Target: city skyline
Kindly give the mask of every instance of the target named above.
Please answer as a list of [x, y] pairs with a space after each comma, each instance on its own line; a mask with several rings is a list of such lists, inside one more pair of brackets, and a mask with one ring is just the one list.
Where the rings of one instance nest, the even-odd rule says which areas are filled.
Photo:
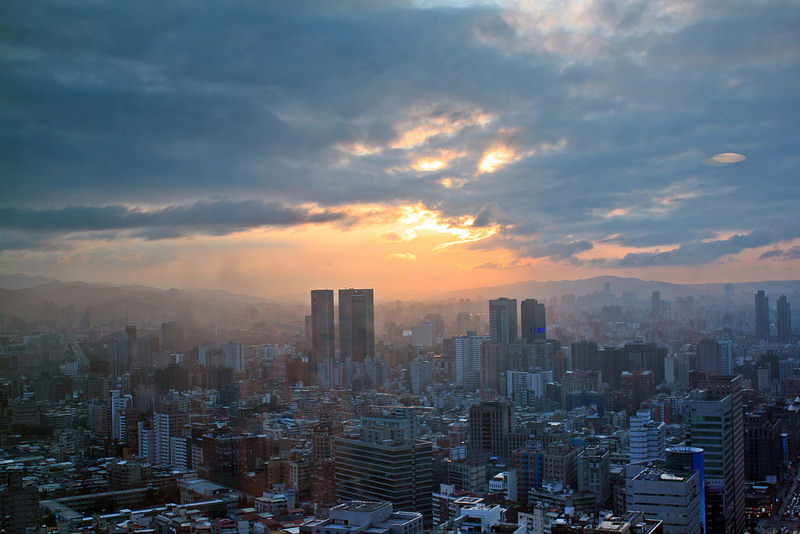
[[146, 7], [44, 4], [45, 14], [13, 2], [5, 14], [0, 60], [6, 81], [0, 90], [0, 116], [6, 125], [0, 161], [0, 272], [170, 287], [197, 286], [265, 296], [317, 287], [371, 286], [388, 298], [529, 280], [575, 279], [607, 274], [677, 282], [744, 281], [793, 278], [800, 261], [800, 228], [791, 216], [797, 201], [798, 94], [798, 4], [776, 1], [765, 4], [564, 2], [550, 4], [429, 0], [419, 2], [216, 5]]

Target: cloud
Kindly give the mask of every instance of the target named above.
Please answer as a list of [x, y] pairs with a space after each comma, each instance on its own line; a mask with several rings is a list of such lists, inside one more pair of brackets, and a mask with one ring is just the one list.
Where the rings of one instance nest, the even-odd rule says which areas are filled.
[[719, 153], [711, 157], [707, 162], [708, 163], [714, 165], [728, 165], [738, 163], [744, 161], [746, 158], [746, 156], [742, 154], [730, 152], [726, 152], [724, 153]]
[[387, 241], [402, 241], [404, 238], [397, 232], [385, 232], [379, 235], [380, 239]]
[[526, 266], [527, 264], [519, 260], [513, 260], [506, 263], [491, 262], [487, 262], [473, 266], [469, 267], [471, 269], [504, 270], [508, 270], [520, 268]]
[[412, 253], [392, 253], [388, 255], [391, 258], [408, 261], [413, 261], [417, 259], [416, 255]]
[[94, 206], [70, 206], [52, 209], [0, 208], [0, 228], [11, 231], [55, 235], [76, 232], [90, 232], [97, 236], [97, 232], [112, 231], [105, 238], [109, 239], [118, 236], [114, 231], [134, 231], [134, 236], [152, 240], [166, 239], [195, 234], [223, 235], [242, 230], [267, 226], [281, 227], [342, 221], [352, 216], [340, 211], [326, 210], [314, 210], [302, 207], [289, 207], [277, 202], [216, 200], [198, 202], [188, 205], [175, 205], [153, 209], [147, 209], [115, 205], [98, 207]]
[[626, 267], [640, 267], [674, 265], [697, 265], [711, 262], [727, 255], [737, 254], [743, 250], [761, 247], [783, 240], [800, 237], [800, 231], [787, 229], [781, 231], [763, 230], [754, 231], [746, 234], [736, 234], [726, 239], [710, 241], [696, 241], [685, 243], [674, 249], [662, 252], [630, 253], [610, 265]]
[[779, 249], [775, 249], [765, 252], [759, 256], [760, 260], [771, 258], [777, 258], [787, 260], [800, 259], [800, 246], [795, 246], [786, 250]]
[[501, 212], [501, 208], [496, 202], [492, 202], [485, 205], [481, 208], [475, 217], [472, 226], [478, 228], [489, 227], [497, 221], [497, 215]]
[[538, 252], [542, 257], [548, 257], [553, 260], [562, 260], [570, 258], [582, 252], [593, 249], [593, 243], [583, 240], [581, 241], [574, 241], [566, 243], [552, 243], [541, 248]]

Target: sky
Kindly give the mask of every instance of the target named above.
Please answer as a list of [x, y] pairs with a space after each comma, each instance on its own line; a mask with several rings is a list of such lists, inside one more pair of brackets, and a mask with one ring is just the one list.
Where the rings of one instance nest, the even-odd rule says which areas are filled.
[[203, 287], [264, 296], [299, 294], [315, 288], [374, 287], [377, 299], [414, 298], [460, 289], [529, 280], [560, 280], [615, 275], [676, 282], [795, 280], [800, 272], [800, 3], [795, 1], [539, 0], [532, 2], [409, 1], [139, 2], [9, 0], [0, 7], [0, 272], [167, 287]]

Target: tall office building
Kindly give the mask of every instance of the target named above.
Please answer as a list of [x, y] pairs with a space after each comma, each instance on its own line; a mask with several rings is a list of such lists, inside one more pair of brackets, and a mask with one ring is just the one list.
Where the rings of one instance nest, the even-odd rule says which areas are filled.
[[477, 456], [481, 456], [489, 454], [506, 457], [510, 456], [508, 438], [513, 428], [514, 420], [513, 406], [509, 403], [496, 401], [488, 401], [470, 406], [469, 414], [469, 445], [470, 453]]
[[742, 376], [715, 376], [701, 383], [701, 389], [692, 394], [685, 417], [690, 446], [704, 449], [706, 530], [709, 534], [724, 533], [741, 534], [745, 527], [745, 475], [743, 433]]
[[667, 468], [676, 470], [693, 471], [698, 474], [699, 492], [700, 503], [699, 504], [699, 519], [701, 527], [701, 532], [706, 532], [705, 507], [705, 495], [704, 452], [701, 448], [685, 446], [676, 446], [665, 449], [665, 464]]
[[719, 374], [722, 375], [732, 375], [734, 370], [734, 365], [733, 344], [731, 340], [728, 339], [724, 339], [717, 342], [720, 348], [720, 364], [721, 366]]
[[184, 327], [179, 323], [171, 320], [170, 322], [162, 323], [161, 330], [160, 349], [167, 351], [179, 353], [184, 351]]
[[764, 290], [759, 290], [755, 296], [755, 333], [757, 341], [769, 341], [769, 308], [768, 299], [765, 294]]
[[700, 485], [700, 478], [698, 472], [691, 470], [678, 470], [654, 466], [645, 468], [627, 481], [627, 499], [628, 509], [642, 512], [649, 517], [656, 517], [661, 520], [664, 534], [702, 534], [700, 507], [703, 489]]
[[526, 341], [531, 342], [537, 339], [546, 339], [546, 313], [544, 303], [540, 303], [535, 299], [526, 299], [521, 302], [521, 318], [522, 336]]
[[390, 502], [398, 509], [417, 512], [422, 514], [426, 524], [432, 523], [433, 461], [432, 442], [416, 440], [388, 440], [372, 441], [346, 436], [338, 436], [334, 438], [335, 459], [335, 475], [336, 497], [340, 500], [364, 500]]
[[734, 298], [734, 285], [728, 282], [725, 286], [725, 311], [729, 311], [733, 308]]
[[706, 371], [707, 375], [711, 376], [723, 374], [722, 365], [722, 354], [720, 344], [713, 340], [701, 340], [697, 346], [697, 370]]
[[372, 289], [340, 289], [339, 294], [339, 324], [340, 360], [345, 361], [349, 360], [361, 362], [369, 358], [375, 358], [374, 313], [374, 298]]
[[781, 295], [777, 302], [777, 342], [786, 344], [791, 343], [791, 307], [785, 295]]
[[334, 306], [334, 295], [333, 290], [311, 290], [311, 330], [312, 352], [312, 369], [316, 373], [318, 364], [335, 358]]
[[500, 298], [489, 301], [490, 338], [497, 344], [506, 345], [516, 342], [518, 337], [518, 327], [517, 304], [516, 299]]

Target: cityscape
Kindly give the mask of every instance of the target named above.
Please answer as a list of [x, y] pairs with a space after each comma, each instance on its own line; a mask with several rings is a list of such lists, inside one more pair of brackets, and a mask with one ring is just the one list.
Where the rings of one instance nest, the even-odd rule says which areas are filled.
[[795, 0], [234, 0], [154, 1], [6, 0], [0, 8], [0, 534], [800, 534], [800, 3]]
[[[800, 301], [800, 282], [783, 283], [790, 295], [745, 291], [728, 282], [719, 293], [663, 299], [658, 289], [645, 298], [596, 279], [597, 292], [548, 298], [463, 298], [426, 302], [376, 301], [374, 289], [314, 289], [296, 315], [284, 312], [282, 323], [267, 324], [264, 305], [240, 303], [239, 310], [210, 324], [124, 315], [108, 322], [95, 316], [100, 304], [81, 310], [52, 301], [29, 319], [3, 312], [2, 339], [2, 529], [8, 532], [358, 532], [492, 532], [535, 533], [608, 532], [687, 533], [779, 530], [800, 522], [797, 461], [800, 454], [800, 351], [791, 303]], [[5, 303], [34, 290], [54, 296], [70, 283], [51, 282], [32, 288], [5, 290]], [[132, 300], [108, 287], [108, 299]]]

